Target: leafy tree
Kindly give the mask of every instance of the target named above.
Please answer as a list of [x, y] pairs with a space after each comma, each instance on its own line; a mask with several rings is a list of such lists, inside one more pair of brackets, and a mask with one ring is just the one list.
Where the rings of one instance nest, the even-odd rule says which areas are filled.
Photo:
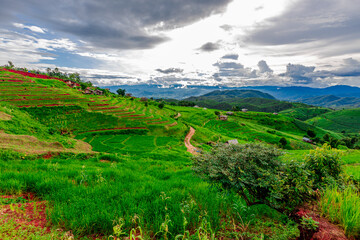
[[12, 61], [8, 61], [8, 64], [9, 68], [14, 68], [14, 63], [13, 65]]
[[214, 114], [218, 116], [220, 115], [220, 112], [219, 111], [215, 111]]
[[119, 88], [119, 89], [116, 90], [117, 94], [121, 96], [125, 96], [125, 94], [126, 90], [124, 89]]
[[311, 138], [315, 138], [316, 136], [316, 134], [314, 130], [310, 129], [307, 130], [307, 135]]
[[245, 201], [248, 206], [259, 204], [265, 204], [280, 211], [290, 211], [307, 198], [311, 191], [311, 181], [308, 176], [308, 172], [304, 169], [304, 165], [295, 162], [283, 163], [276, 158], [282, 153], [276, 148], [256, 143], [249, 143], [242, 145], [218, 145], [211, 152], [196, 156], [194, 158], [193, 170], [199, 175], [210, 183], [226, 190], [232, 190], [239, 194]]
[[162, 101], [161, 103], [159, 103], [158, 107], [161, 109], [163, 109], [165, 105]]
[[282, 137], [279, 141], [280, 145], [284, 148], [287, 144], [287, 142], [286, 138]]
[[359, 140], [358, 137], [354, 136], [355, 137], [347, 137], [342, 139], [342, 141], [346, 147], [353, 149], [356, 143]]

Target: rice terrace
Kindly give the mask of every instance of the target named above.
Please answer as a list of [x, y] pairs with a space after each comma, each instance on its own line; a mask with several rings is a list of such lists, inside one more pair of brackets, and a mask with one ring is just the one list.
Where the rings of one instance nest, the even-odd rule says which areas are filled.
[[107, 0], [103, 1], [1, 0], [0, 16], [0, 240], [72, 240], [157, 240], [355, 240], [360, 238], [360, 61], [358, 28], [360, 5], [348, 0], [339, 1], [283, 0], [268, 1], [260, 0], [249, 1], [229, 0], [203, 1], [187, 0], [177, 1]]

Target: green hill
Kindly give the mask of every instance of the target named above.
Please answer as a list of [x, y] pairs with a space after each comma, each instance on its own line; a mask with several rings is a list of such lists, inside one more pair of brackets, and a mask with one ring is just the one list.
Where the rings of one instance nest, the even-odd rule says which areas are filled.
[[283, 116], [284, 115], [297, 119], [304, 121], [308, 119], [313, 118], [319, 115], [333, 111], [327, 108], [317, 107], [300, 107], [298, 108], [294, 108], [285, 110], [280, 112]]
[[221, 91], [217, 90], [201, 96], [195, 97], [190, 97], [182, 100], [186, 102], [191, 102], [195, 105], [202, 107], [217, 109], [222, 110], [231, 110], [236, 109], [240, 110], [245, 108], [251, 111], [266, 112], [278, 112], [286, 109], [298, 107], [303, 107], [308, 105], [298, 103], [294, 103], [276, 100], [274, 97], [269, 94], [265, 93], [255, 90], [227, 90]]
[[341, 110], [327, 113], [311, 119], [305, 121], [310, 124], [321, 128], [330, 130], [335, 132], [358, 133], [360, 132], [360, 108], [356, 108], [358, 109], [353, 109]]
[[346, 108], [359, 108], [360, 106], [360, 98], [354, 97], [340, 97], [332, 95], [326, 95], [324, 96], [318, 96], [301, 100], [301, 102], [312, 105], [320, 106], [324, 107], [337, 109]]

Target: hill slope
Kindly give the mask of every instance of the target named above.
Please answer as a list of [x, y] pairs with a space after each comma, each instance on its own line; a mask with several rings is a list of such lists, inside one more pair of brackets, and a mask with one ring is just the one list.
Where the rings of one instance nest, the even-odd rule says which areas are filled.
[[311, 119], [307, 120], [306, 122], [314, 126], [315, 126], [337, 132], [356, 133], [360, 133], [360, 108], [355, 109], [350, 109], [331, 112], [327, 113]]
[[217, 90], [198, 97], [192, 97], [184, 99], [184, 101], [194, 102], [197, 106], [211, 108], [222, 110], [230, 110], [234, 108], [240, 109], [245, 108], [251, 111], [266, 112], [276, 112], [291, 108], [302, 106], [305, 106], [305, 104], [291, 103], [289, 102], [279, 101], [269, 94], [258, 91], [252, 90], [227, 90], [221, 91]]
[[300, 101], [307, 104], [313, 105], [331, 108], [359, 108], [360, 106], [360, 98], [352, 97], [340, 97], [332, 95], [327, 95], [323, 96], [319, 96], [310, 98], [307, 98]]

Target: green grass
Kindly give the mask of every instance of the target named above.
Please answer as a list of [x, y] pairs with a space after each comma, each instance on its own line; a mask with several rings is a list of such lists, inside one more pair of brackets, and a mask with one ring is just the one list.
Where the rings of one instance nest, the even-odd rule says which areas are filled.
[[[245, 203], [234, 193], [219, 193], [217, 189], [211, 188], [200, 179], [194, 176], [189, 166], [191, 161], [184, 155], [174, 151], [170, 157], [160, 153], [144, 157], [113, 155], [97, 155], [93, 156], [64, 154], [50, 160], [37, 159], [36, 157], [26, 157], [22, 160], [17, 160], [18, 155], [10, 154], [1, 156], [0, 165], [0, 190], [5, 194], [11, 194], [25, 192], [32, 192], [42, 199], [49, 201], [49, 218], [53, 224], [66, 230], [71, 230], [78, 236], [96, 233], [101, 233], [106, 235], [113, 234], [113, 227], [118, 219], [124, 219], [124, 231], [127, 236], [132, 228], [141, 227], [145, 235], [152, 237], [158, 232], [157, 238], [161, 238], [165, 233], [158, 233], [166, 219], [172, 221], [168, 224], [170, 240], [184, 232], [183, 223], [185, 217], [188, 223], [184, 229], [192, 233], [197, 231], [202, 225], [204, 221], [208, 222], [211, 230], [218, 236], [233, 236], [237, 233], [227, 230], [234, 226], [232, 220], [238, 226], [244, 221], [250, 225], [244, 234], [255, 237], [263, 234], [269, 238], [273, 238], [281, 233], [281, 239], [287, 239], [291, 236], [295, 237], [298, 233], [296, 225], [286, 217], [265, 206], [246, 207]], [[109, 159], [113, 162], [100, 162], [101, 159]]]
[[321, 212], [329, 219], [333, 222], [338, 223], [344, 228], [345, 234], [349, 237], [354, 237], [356, 240], [360, 235], [360, 197], [358, 192], [349, 187], [344, 190], [339, 190], [335, 188], [327, 188], [322, 196], [319, 204]]
[[316, 107], [311, 107], [303, 108], [305, 107], [300, 107], [298, 108], [293, 108], [285, 110], [280, 112], [281, 115], [283, 115], [303, 121], [310, 119], [322, 114], [326, 113], [331, 112], [331, 110], [326, 108]]

